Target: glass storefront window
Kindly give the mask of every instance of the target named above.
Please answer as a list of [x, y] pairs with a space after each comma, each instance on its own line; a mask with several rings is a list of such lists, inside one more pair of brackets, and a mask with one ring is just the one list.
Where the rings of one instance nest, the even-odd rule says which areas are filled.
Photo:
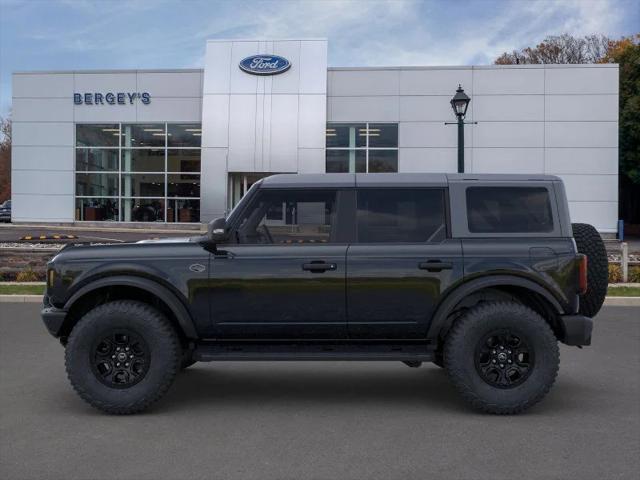
[[398, 171], [398, 154], [397, 150], [369, 150], [368, 171], [371, 173], [392, 173]]
[[118, 196], [118, 174], [100, 173], [76, 173], [76, 196], [82, 196], [95, 197], [99, 196], [106, 197]]
[[167, 222], [180, 222], [182, 223], [195, 222], [199, 221], [200, 215], [200, 200], [169, 199], [167, 203]]
[[384, 124], [370, 123], [368, 126], [368, 137], [369, 141], [368, 148], [398, 148], [398, 124]]
[[164, 172], [165, 168], [165, 153], [164, 149], [130, 149], [122, 149], [122, 172]]
[[200, 175], [176, 174], [167, 174], [167, 197], [200, 197]]
[[164, 197], [165, 193], [165, 178], [164, 174], [123, 174], [121, 175], [122, 181], [122, 196], [143, 197]]
[[76, 196], [75, 219], [81, 221], [168, 222], [200, 222], [200, 210], [201, 124], [191, 123], [168, 124], [164, 123], [117, 124], [77, 124], [75, 158]]
[[76, 146], [103, 147], [117, 147], [119, 144], [119, 136], [120, 129], [119, 124], [78, 124], [76, 127]]
[[200, 173], [201, 149], [169, 149], [167, 152], [167, 172]]
[[128, 124], [122, 125], [122, 147], [164, 147], [165, 143], [166, 133], [165, 124]]
[[118, 171], [118, 149], [90, 148], [76, 148], [76, 171]]
[[118, 198], [76, 198], [75, 217], [76, 221], [119, 221], [118, 202]]
[[366, 136], [365, 131], [366, 127], [366, 123], [358, 124], [344, 124], [332, 123], [327, 125], [326, 130], [326, 144], [327, 148], [337, 147], [344, 148], [353, 148], [366, 147]]
[[199, 148], [201, 145], [201, 139], [202, 129], [200, 124], [168, 124], [168, 132], [167, 147], [182, 147]]
[[121, 200], [122, 204], [122, 217], [123, 221], [142, 222], [164, 222], [165, 206], [165, 200], [162, 198], [147, 199], [133, 198], [124, 198]]
[[329, 173], [350, 173], [349, 172], [362, 173], [366, 172], [366, 150], [326, 150], [326, 172]]
[[326, 173], [351, 173], [398, 172], [398, 125], [383, 123], [356, 123], [352, 124], [336, 123], [328, 123], [326, 129]]

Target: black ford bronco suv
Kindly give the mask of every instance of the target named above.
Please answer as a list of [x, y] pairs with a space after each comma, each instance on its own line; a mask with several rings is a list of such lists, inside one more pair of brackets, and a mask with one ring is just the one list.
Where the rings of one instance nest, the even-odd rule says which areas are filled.
[[212, 221], [206, 236], [122, 244], [66, 246], [48, 265], [47, 289], [42, 314], [46, 327], [66, 348], [66, 366], [71, 385], [84, 400], [107, 413], [125, 414], [143, 411], [167, 391], [179, 370], [199, 361], [276, 360], [387, 360], [417, 367], [427, 360], [445, 368], [453, 384], [473, 407], [489, 413], [506, 414], [522, 412], [543, 398], [554, 382], [559, 368], [559, 342], [579, 346], [591, 344], [592, 319], [603, 303], [607, 282], [607, 260], [602, 239], [592, 226], [571, 223], [563, 184], [558, 177], [519, 175], [377, 174], [327, 174], [323, 175], [276, 175], [256, 182], [229, 216]]

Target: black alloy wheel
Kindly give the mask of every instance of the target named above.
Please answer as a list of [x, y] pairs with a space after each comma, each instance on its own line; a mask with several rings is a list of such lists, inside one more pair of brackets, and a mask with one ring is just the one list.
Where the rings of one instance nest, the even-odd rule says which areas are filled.
[[113, 331], [99, 340], [92, 350], [91, 367], [98, 380], [105, 385], [112, 388], [129, 388], [143, 379], [149, 368], [151, 358], [149, 350], [142, 337], [132, 331], [123, 329]]
[[526, 380], [534, 367], [534, 352], [520, 333], [515, 333], [507, 329], [501, 329], [493, 332], [485, 336], [478, 344], [476, 349], [475, 362], [476, 368], [482, 379], [490, 385], [499, 388], [512, 388], [518, 386]]

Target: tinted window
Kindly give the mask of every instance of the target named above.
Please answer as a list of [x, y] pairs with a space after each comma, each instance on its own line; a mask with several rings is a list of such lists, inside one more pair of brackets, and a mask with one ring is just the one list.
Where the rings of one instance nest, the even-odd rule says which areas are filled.
[[328, 243], [331, 239], [334, 222], [336, 191], [291, 190], [271, 191], [262, 191], [244, 213], [238, 231], [238, 242], [245, 244], [295, 244]]
[[540, 187], [471, 187], [466, 190], [469, 232], [478, 233], [524, 233], [551, 232], [553, 228], [553, 220], [548, 192], [546, 188]]
[[446, 235], [444, 197], [444, 191], [440, 189], [363, 189], [358, 191], [357, 198], [357, 220], [358, 242], [363, 243], [417, 243], [442, 241]]

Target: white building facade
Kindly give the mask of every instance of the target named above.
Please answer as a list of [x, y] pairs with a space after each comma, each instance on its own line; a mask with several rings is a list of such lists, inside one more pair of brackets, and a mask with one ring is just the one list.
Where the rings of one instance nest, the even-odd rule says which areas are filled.
[[465, 171], [472, 173], [544, 173], [557, 175], [565, 181], [573, 221], [591, 223], [604, 233], [616, 232], [618, 209], [618, 65], [536, 65], [437, 67], [368, 67], [328, 68], [326, 39], [301, 40], [216, 40], [207, 42], [204, 70], [161, 70], [26, 72], [13, 74], [12, 216], [14, 222], [102, 222], [112, 224], [124, 222], [185, 223], [205, 222], [227, 213], [256, 179], [275, 173], [372, 172], [457, 172], [457, 128], [444, 122], [455, 121], [449, 102], [460, 83], [471, 100], [465, 126]]

